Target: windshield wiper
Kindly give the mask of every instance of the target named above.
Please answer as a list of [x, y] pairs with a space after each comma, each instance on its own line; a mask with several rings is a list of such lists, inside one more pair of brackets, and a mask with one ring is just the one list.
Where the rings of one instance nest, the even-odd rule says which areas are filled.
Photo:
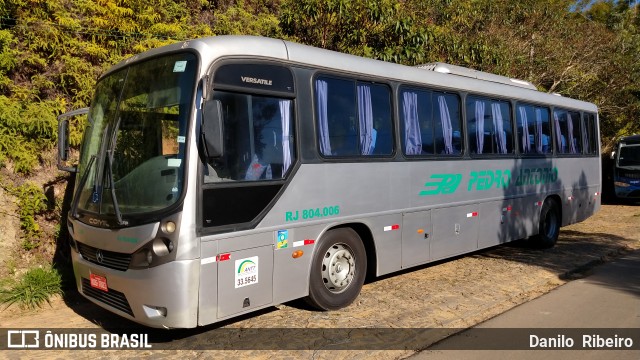
[[109, 150], [106, 155], [108, 168], [107, 169], [107, 174], [108, 176], [114, 210], [118, 224], [122, 226], [123, 225], [128, 225], [128, 222], [123, 220], [119, 207], [115, 191], [115, 182], [113, 177], [112, 164], [113, 150]]
[[77, 219], [78, 218], [77, 209], [78, 207], [80, 194], [87, 180], [92, 167], [96, 159], [96, 155], [92, 155], [82, 178], [81, 178], [74, 195], [74, 201], [70, 210], [73, 217]]
[[125, 226], [123, 225], [128, 225], [128, 221], [124, 221], [121, 214], [118, 203], [115, 190], [115, 183], [113, 175], [113, 157], [115, 150], [116, 143], [117, 139], [118, 131], [121, 121], [121, 117], [118, 115], [114, 128], [109, 148], [106, 152], [105, 157], [107, 161], [107, 174], [109, 182], [109, 186], [111, 191], [112, 201], [118, 225]]

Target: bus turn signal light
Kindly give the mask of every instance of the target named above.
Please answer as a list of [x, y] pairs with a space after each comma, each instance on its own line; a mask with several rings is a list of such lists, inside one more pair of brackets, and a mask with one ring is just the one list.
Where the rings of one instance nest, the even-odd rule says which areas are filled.
[[292, 257], [294, 258], [298, 258], [302, 256], [305, 253], [301, 250], [297, 250], [292, 253]]

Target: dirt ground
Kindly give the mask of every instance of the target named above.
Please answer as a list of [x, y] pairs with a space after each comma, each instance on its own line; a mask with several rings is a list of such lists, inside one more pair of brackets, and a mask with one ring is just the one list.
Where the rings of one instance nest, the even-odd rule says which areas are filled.
[[[170, 350], [106, 351], [43, 350], [6, 352], [0, 355], [10, 359], [26, 357], [43, 359], [68, 357], [101, 359], [138, 357], [171, 358], [261, 358], [358, 359], [362, 358], [399, 359], [412, 355], [416, 350], [328, 350], [322, 349], [300, 350], [207, 350], [220, 329], [261, 329], [268, 328], [297, 329], [322, 328], [326, 329], [383, 328], [451, 329], [471, 327], [518, 305], [531, 300], [569, 281], [583, 277], [594, 267], [640, 247], [640, 206], [616, 205], [603, 205], [601, 211], [587, 221], [563, 228], [558, 243], [554, 248], [545, 250], [532, 249], [518, 242], [493, 248], [378, 279], [365, 285], [359, 297], [353, 305], [339, 311], [321, 312], [311, 310], [298, 301], [269, 308], [229, 322], [196, 329], [167, 331], [154, 346]], [[109, 313], [73, 294], [67, 294], [64, 299], [57, 299], [49, 306], [34, 312], [25, 312], [10, 309], [0, 313], [0, 328], [127, 328], [144, 332], [148, 330]], [[441, 332], [424, 342], [425, 347], [443, 337]], [[273, 339], [288, 344], [296, 339]], [[336, 340], [350, 342], [349, 338]], [[339, 337], [345, 334], [336, 330]]]

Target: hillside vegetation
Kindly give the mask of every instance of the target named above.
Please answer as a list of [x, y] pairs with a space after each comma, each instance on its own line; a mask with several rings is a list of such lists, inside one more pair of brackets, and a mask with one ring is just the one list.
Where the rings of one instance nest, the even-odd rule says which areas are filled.
[[[68, 110], [88, 106], [96, 79], [111, 65], [141, 51], [196, 37], [229, 34], [247, 34], [281, 38], [338, 51], [409, 65], [437, 61], [450, 63], [530, 81], [541, 90], [596, 103], [600, 109], [603, 143], [607, 144], [616, 136], [640, 132], [640, 15], [635, 1], [589, 0], [362, 0], [68, 0], [0, 0], [0, 195], [11, 198], [19, 210], [14, 214], [1, 214], [6, 219], [0, 226], [19, 225], [19, 240], [2, 238], [2, 242], [14, 242], [18, 244], [0, 270], [0, 278], [16, 281], [25, 267], [50, 263], [57, 248], [59, 254], [68, 251], [61, 244], [65, 235], [61, 214], [67, 177], [53, 168], [57, 128], [56, 116]], [[77, 147], [81, 139], [83, 123], [75, 123], [70, 134], [71, 144]]]

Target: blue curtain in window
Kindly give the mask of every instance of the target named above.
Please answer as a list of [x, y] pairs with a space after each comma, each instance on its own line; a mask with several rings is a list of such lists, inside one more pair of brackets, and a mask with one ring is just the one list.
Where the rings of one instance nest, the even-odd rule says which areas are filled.
[[589, 119], [585, 116], [582, 129], [583, 146], [586, 152], [587, 153], [591, 153], [591, 150], [589, 144], [589, 137], [587, 128], [590, 126]]
[[543, 143], [542, 139], [543, 135], [542, 128], [542, 110], [540, 109], [535, 109], [536, 120], [535, 135], [535, 142], [536, 150], [539, 154], [543, 153]]
[[405, 131], [405, 153], [408, 155], [419, 155], [422, 151], [422, 142], [421, 135], [418, 112], [418, 97], [417, 93], [411, 92], [403, 92], [403, 108]]
[[576, 138], [574, 138], [573, 133], [573, 121], [569, 113], [567, 113], [567, 125], [568, 133], [567, 137], [569, 141], [569, 153], [573, 154], [577, 153], [575, 145]]
[[371, 88], [367, 85], [357, 85], [358, 107], [358, 112], [360, 132], [360, 148], [362, 155], [370, 155], [373, 151], [373, 131], [374, 133], [373, 124], [373, 114], [371, 98]]
[[439, 95], [438, 99], [440, 114], [441, 123], [443, 131], [443, 135], [445, 148], [444, 147], [445, 154], [453, 154], [453, 150], [452, 141], [453, 132], [450, 114], [448, 108], [446, 101], [445, 96]]
[[492, 118], [495, 131], [494, 137], [497, 145], [497, 152], [501, 154], [507, 154], [506, 141], [506, 136], [503, 125], [503, 118], [501, 112], [501, 108], [499, 103], [492, 103]]
[[556, 139], [559, 153], [563, 153], [565, 152], [565, 148], [563, 140], [563, 135], [562, 137], [560, 126], [558, 113], [554, 111], [554, 128], [555, 126]]
[[327, 104], [328, 96], [328, 82], [321, 80], [316, 80], [316, 88], [318, 112], [320, 150], [323, 155], [332, 155], [329, 136]]
[[476, 138], [477, 154], [482, 154], [484, 146], [484, 123], [485, 105], [483, 101], [476, 100], [475, 103], [476, 130]]
[[523, 153], [529, 153], [531, 150], [530, 136], [528, 126], [528, 121], [525, 107], [519, 107], [519, 109], [522, 131], [522, 149]]
[[290, 129], [291, 102], [290, 100], [280, 100], [279, 105], [281, 117], [282, 133], [283, 164], [282, 175], [284, 178], [284, 175], [290, 166], [291, 164]]

